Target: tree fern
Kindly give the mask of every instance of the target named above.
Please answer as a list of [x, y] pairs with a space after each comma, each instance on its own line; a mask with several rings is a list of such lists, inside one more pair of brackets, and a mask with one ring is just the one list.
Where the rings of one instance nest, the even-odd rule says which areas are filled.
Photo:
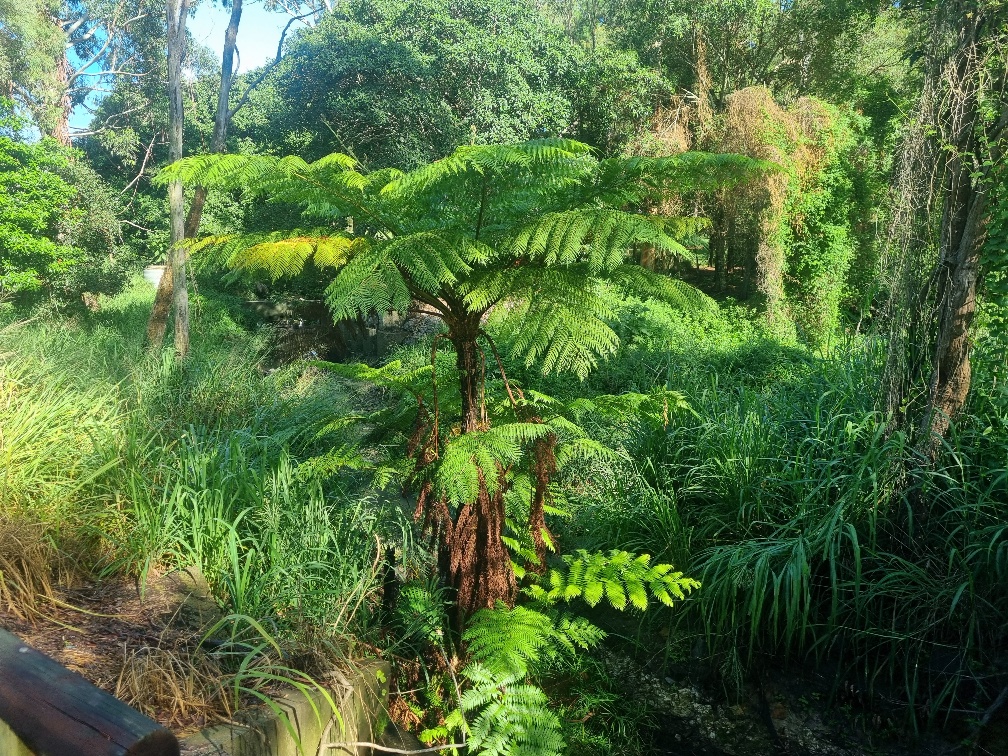
[[565, 748], [560, 723], [545, 693], [529, 679], [564, 656], [571, 657], [579, 651], [593, 647], [604, 637], [604, 633], [586, 620], [565, 615], [556, 617], [522, 606], [513, 608], [499, 607], [474, 614], [464, 637], [472, 662], [463, 669], [463, 675], [471, 687], [461, 695], [460, 710], [472, 717], [468, 732], [471, 752], [488, 756], [559, 756]]
[[[690, 153], [661, 158], [634, 157], [599, 160], [586, 145], [567, 139], [544, 139], [509, 145], [467, 145], [441, 160], [406, 173], [390, 170], [362, 173], [353, 159], [338, 153], [310, 163], [296, 157], [224, 155], [187, 158], [166, 168], [160, 177], [302, 207], [301, 228], [278, 229], [265, 236], [242, 236], [211, 242], [230, 265], [275, 276], [295, 274], [310, 263], [334, 273], [324, 296], [336, 319], [409, 308], [416, 301], [443, 319], [456, 359], [457, 400], [413, 387], [418, 409], [408, 445], [415, 464], [408, 481], [417, 489], [419, 514], [449, 552], [461, 616], [513, 597], [515, 584], [508, 552], [500, 545], [509, 475], [528, 470], [536, 482], [527, 527], [541, 563], [545, 554], [545, 508], [550, 498], [550, 477], [570, 459], [604, 452], [556, 412], [549, 419], [508, 393], [515, 412], [501, 425], [491, 427], [484, 403], [487, 356], [481, 344], [485, 317], [492, 313], [515, 358], [549, 373], [569, 373], [582, 378], [619, 345], [618, 337], [608, 323], [605, 286], [691, 308], [708, 306], [709, 300], [686, 284], [644, 271], [632, 262], [636, 248], [644, 244], [667, 256], [684, 255], [683, 242], [703, 228], [705, 219], [650, 216], [637, 211], [670, 190], [682, 193], [721, 189], [766, 167], [742, 156]], [[444, 410], [458, 411], [450, 422]]]

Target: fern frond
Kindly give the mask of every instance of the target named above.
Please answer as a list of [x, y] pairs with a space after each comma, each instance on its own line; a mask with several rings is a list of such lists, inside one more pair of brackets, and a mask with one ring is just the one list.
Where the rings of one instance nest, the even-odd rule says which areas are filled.
[[645, 554], [637, 556], [625, 551], [614, 550], [606, 554], [579, 550], [576, 555], [565, 555], [564, 561], [567, 565], [567, 573], [552, 569], [545, 579], [549, 587], [539, 584], [531, 586], [528, 591], [533, 598], [547, 604], [581, 598], [594, 607], [605, 597], [614, 608], [624, 610], [629, 603], [641, 611], [647, 608], [650, 596], [669, 606], [700, 586], [699, 582], [673, 570], [672, 566], [667, 564], [650, 565], [650, 556]]
[[451, 440], [445, 447], [436, 475], [436, 488], [452, 504], [458, 506], [474, 501], [479, 493], [481, 479], [491, 496], [495, 495], [501, 484], [500, 471], [513, 465], [521, 460], [526, 447], [552, 432], [549, 426], [541, 423], [514, 422], [498, 425], [484, 431], [466, 433]]

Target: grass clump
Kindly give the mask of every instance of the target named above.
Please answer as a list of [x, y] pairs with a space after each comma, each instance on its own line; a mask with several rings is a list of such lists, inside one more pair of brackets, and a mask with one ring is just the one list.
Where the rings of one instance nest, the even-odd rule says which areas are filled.
[[350, 411], [351, 400], [338, 383], [301, 364], [268, 372], [260, 368], [272, 337], [268, 330], [252, 329], [233, 300], [208, 288], [194, 300], [193, 355], [182, 365], [169, 354], [149, 353], [142, 339], [154, 292], [139, 280], [118, 296], [102, 299], [100, 311], [73, 317], [6, 313], [0, 338], [0, 605], [19, 617], [38, 618], [70, 572], [99, 580], [136, 579], [140, 589], [163, 572], [195, 565], [205, 578], [225, 620], [209, 631], [206, 647], [147, 646], [127, 652], [115, 692], [145, 710], [176, 721], [204, 719], [208, 707], [226, 713], [289, 680], [308, 685], [300, 669], [318, 669], [351, 652], [353, 632], [366, 633], [375, 611], [379, 553], [403, 539], [397, 511], [366, 494], [354, 477], [337, 477], [313, 460], [338, 442], [352, 446], [354, 440], [324, 426]]

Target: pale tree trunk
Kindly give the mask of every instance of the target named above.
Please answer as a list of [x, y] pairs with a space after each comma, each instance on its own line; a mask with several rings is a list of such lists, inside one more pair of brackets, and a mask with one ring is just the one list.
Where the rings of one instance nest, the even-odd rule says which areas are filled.
[[[168, 191], [171, 234], [171, 246], [169, 257], [170, 274], [162, 278], [148, 327], [148, 335], [153, 346], [159, 346], [164, 335], [168, 310], [166, 300], [171, 299], [175, 314], [175, 351], [180, 358], [186, 357], [189, 345], [188, 291], [186, 277], [186, 252], [183, 246], [185, 219], [183, 188], [180, 181], [171, 181]], [[186, 24], [190, 0], [167, 0], [166, 7], [168, 54], [169, 122], [169, 157], [174, 162], [182, 157], [184, 114], [182, 94], [182, 70], [186, 41]]]
[[[226, 32], [222, 60], [222, 70], [214, 128], [211, 143], [211, 153], [224, 153], [226, 146], [227, 131], [230, 118], [230, 95], [234, 78], [234, 62], [236, 43], [242, 12], [242, 0], [232, 0], [232, 10]], [[197, 235], [207, 194], [206, 187], [197, 186], [194, 195], [185, 224], [185, 237], [191, 238]]]
[[[227, 131], [231, 115], [229, 111], [230, 95], [234, 79], [234, 62], [237, 38], [242, 12], [242, 0], [233, 0], [231, 16], [225, 34], [221, 78], [215, 122], [211, 145], [211, 153], [221, 153], [225, 151]], [[148, 339], [153, 344], [160, 344], [163, 339], [174, 293], [174, 277], [169, 266], [161, 280], [148, 328]], [[195, 190], [193, 199], [183, 225], [183, 239], [197, 236], [207, 193], [206, 187], [198, 186]], [[186, 329], [186, 345], [188, 342], [188, 329]], [[178, 342], [178, 327], [175, 335]]]

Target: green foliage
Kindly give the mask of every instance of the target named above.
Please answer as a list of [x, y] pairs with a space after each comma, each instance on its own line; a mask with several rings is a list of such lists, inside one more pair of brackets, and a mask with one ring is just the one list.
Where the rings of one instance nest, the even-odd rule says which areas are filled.
[[[688, 394], [693, 412], [676, 414], [667, 424], [603, 425], [592, 433], [626, 449], [632, 465], [619, 456], [593, 470], [587, 489], [568, 499], [573, 521], [563, 536], [590, 550], [615, 548], [656, 554], [701, 579], [704, 587], [676, 615], [679, 628], [702, 632], [727, 684], [761, 653], [838, 664], [840, 677], [857, 673], [866, 685], [904, 702], [908, 718], [933, 718], [966, 703], [971, 678], [998, 656], [1007, 608], [1000, 586], [1008, 555], [1003, 525], [995, 514], [1003, 494], [1006, 434], [1004, 394], [985, 379], [935, 467], [923, 467], [905, 440], [873, 407], [879, 363], [869, 344], [854, 342], [846, 350], [818, 360], [796, 348], [783, 350], [754, 329], [748, 334], [721, 331], [713, 318], [705, 328], [707, 340], [685, 330], [668, 332], [672, 342], [643, 338], [661, 325], [662, 307], [653, 302], [626, 323], [625, 345], [607, 367], [618, 377], [632, 372], [635, 364], [664, 364], [654, 379]], [[964, 650], [952, 666], [940, 660], [949, 647]], [[983, 357], [977, 375], [990, 375]], [[986, 702], [998, 692], [986, 689]]]
[[37, 112], [44, 122], [58, 80], [57, 63], [64, 54], [64, 37], [53, 20], [59, 13], [59, 4], [50, 0], [3, 0], [0, 4], [0, 90], [8, 96], [15, 95], [23, 107]]
[[550, 587], [548, 591], [534, 583], [527, 592], [545, 611], [520, 605], [510, 609], [501, 605], [492, 610], [483, 610], [473, 615], [463, 637], [472, 662], [462, 671], [471, 686], [460, 698], [461, 711], [474, 717], [470, 725], [455, 721], [469, 732], [469, 746], [481, 754], [561, 754], [565, 749], [561, 723], [542, 689], [528, 682], [574, 664], [580, 653], [594, 648], [606, 634], [582, 617], [551, 613], [548, 606], [581, 597], [593, 608], [605, 595], [612, 606], [621, 611], [630, 603], [640, 611], [648, 607], [648, 594], [669, 605], [700, 585], [695, 581], [673, 572], [670, 565], [650, 565], [650, 557], [614, 551], [606, 555], [583, 552], [563, 558], [568, 567], [567, 575], [552, 569], [544, 580]]
[[522, 755], [527, 756], [559, 755], [565, 751], [560, 721], [552, 710], [546, 694], [537, 686], [525, 681], [528, 677], [551, 663], [595, 646], [605, 634], [581, 618], [555, 617], [521, 606], [510, 609], [500, 606], [493, 610], [484, 610], [474, 615], [463, 637], [473, 660], [462, 672], [472, 686], [463, 693], [460, 701], [461, 711], [475, 716], [467, 727], [469, 747], [486, 756]]
[[17, 132], [23, 125], [17, 118], [6, 118], [0, 125], [0, 298], [19, 296], [22, 300], [44, 294], [59, 303], [73, 302], [83, 291], [114, 292], [122, 285], [134, 260], [119, 245], [117, 209], [118, 201], [103, 182], [80, 161], [80, 156], [47, 139], [33, 144], [22, 140]]
[[522, 679], [536, 672], [542, 672], [563, 659], [593, 647], [603, 639], [604, 633], [583, 618], [564, 615], [553, 617], [528, 607], [518, 606], [512, 609], [499, 606], [493, 610], [482, 610], [474, 615], [463, 637], [472, 660], [490, 674], [511, 675], [516, 679]]
[[336, 319], [395, 309], [405, 311], [414, 299], [429, 305], [450, 323], [449, 338], [460, 339], [462, 323], [476, 323], [490, 308], [502, 302], [500, 327], [521, 335], [512, 341], [514, 355], [543, 365], [547, 372], [572, 372], [583, 377], [599, 357], [615, 348], [615, 335], [605, 321], [598, 284], [606, 280], [626, 290], [679, 302], [703, 302], [703, 297], [689, 287], [646, 272], [626, 261], [631, 244], [648, 243], [673, 255], [683, 250], [676, 238], [696, 226], [693, 222], [639, 215], [619, 209], [672, 187], [711, 188], [742, 180], [755, 164], [740, 157], [691, 153], [670, 158], [596, 160], [583, 144], [562, 140], [542, 140], [513, 145], [463, 147], [446, 158], [404, 175], [391, 170], [362, 174], [350, 167], [350, 159], [337, 154], [309, 164], [295, 157], [213, 156], [185, 159], [165, 170], [160, 180], [173, 178], [304, 206], [306, 217], [340, 223], [353, 217], [353, 238], [339, 231], [308, 235], [302, 230], [287, 230], [285, 238], [239, 237], [222, 245], [229, 263], [277, 273], [298, 269], [312, 255], [319, 265], [339, 265], [325, 295]]
[[80, 551], [83, 566], [106, 573], [123, 572], [145, 579], [150, 570], [197, 565], [210, 584], [215, 598], [230, 612], [268, 622], [285, 639], [320, 632], [335, 636], [370, 623], [368, 596], [378, 580], [373, 570], [376, 538], [402, 543], [403, 532], [397, 512], [359, 491], [351, 477], [333, 482], [327, 470], [306, 462], [333, 446], [334, 436], [350, 441], [332, 418], [346, 409], [334, 385], [297, 369], [277, 371], [265, 378], [249, 360], [262, 346], [232, 320], [220, 299], [196, 297], [193, 308], [207, 317], [196, 321], [193, 358], [183, 367], [170, 358], [146, 354], [141, 338], [154, 291], [142, 280], [122, 296], [105, 300], [101, 311], [72, 326], [53, 316], [0, 328], [0, 462], [0, 508], [6, 516], [28, 516], [44, 524], [59, 547]]
[[45, 142], [33, 145], [18, 141], [10, 133], [0, 136], [0, 188], [3, 198], [0, 208], [0, 293], [7, 295], [39, 289], [53, 276], [67, 270], [82, 257], [80, 250], [63, 243], [60, 223], [74, 195], [74, 190], [58, 174], [67, 164], [67, 159], [55, 143]]
[[616, 609], [623, 610], [629, 604], [640, 611], [647, 610], [649, 594], [667, 606], [672, 606], [675, 599], [683, 600], [688, 593], [701, 587], [699, 582], [676, 571], [668, 564], [650, 565], [650, 556], [646, 554], [636, 556], [625, 551], [613, 550], [607, 554], [597, 553], [592, 554], [580, 549], [575, 556], [566, 554], [563, 559], [567, 566], [567, 573], [552, 569], [543, 581], [548, 587], [532, 585], [529, 593], [534, 599], [548, 603], [567, 602], [579, 597], [593, 608], [604, 598]]
[[820, 104], [822, 120], [807, 138], [807, 149], [818, 153], [811, 166], [798, 166], [798, 172], [805, 171], [816, 175], [793, 176], [791, 190], [785, 205], [781, 243], [787, 248], [788, 276], [785, 287], [800, 337], [814, 348], [825, 348], [837, 338], [841, 323], [841, 305], [846, 304], [862, 314], [869, 310], [878, 292], [877, 276], [879, 241], [864, 229], [880, 203], [884, 189], [882, 160], [865, 137], [867, 124], [864, 118]]
[[237, 129], [270, 149], [317, 157], [335, 151], [350, 153], [368, 168], [415, 168], [468, 143], [503, 143], [566, 133], [574, 117], [573, 90], [578, 73], [579, 52], [532, 2], [489, 0], [459, 3], [442, 0], [352, 0], [327, 13], [315, 27], [298, 35], [270, 80], [270, 91], [259, 96], [246, 117], [256, 126], [265, 121], [266, 129], [245, 127], [239, 118]]
[[[697, 92], [697, 65], [695, 56], [698, 46], [706, 51], [704, 66], [708, 68], [710, 94], [718, 106], [730, 92], [756, 85], [765, 85], [786, 98], [833, 90], [849, 70], [845, 64], [865, 47], [862, 41], [880, 9], [877, 3], [858, 1], [838, 6], [813, 0], [799, 0], [785, 4], [763, 0], [702, 0], [696, 3], [679, 0], [610, 0], [599, 5], [577, 3], [583, 7], [599, 9], [587, 19], [592, 28], [596, 24], [619, 45], [636, 51], [645, 63], [664, 72], [675, 87]], [[869, 76], [881, 78], [879, 71], [894, 65], [883, 56], [882, 65], [868, 70]]]

